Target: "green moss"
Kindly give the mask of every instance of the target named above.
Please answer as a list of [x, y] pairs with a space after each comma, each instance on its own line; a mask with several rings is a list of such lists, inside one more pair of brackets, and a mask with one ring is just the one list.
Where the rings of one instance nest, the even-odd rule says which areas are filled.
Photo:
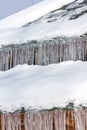
[[66, 107], [62, 109], [67, 110], [73, 110], [74, 108], [74, 103], [70, 102], [67, 106], [66, 104]]
[[80, 35], [80, 37], [85, 38], [87, 37], [87, 33], [83, 33], [85, 34]]
[[21, 107], [20, 112], [20, 113], [24, 113], [25, 112], [25, 108], [23, 107]]

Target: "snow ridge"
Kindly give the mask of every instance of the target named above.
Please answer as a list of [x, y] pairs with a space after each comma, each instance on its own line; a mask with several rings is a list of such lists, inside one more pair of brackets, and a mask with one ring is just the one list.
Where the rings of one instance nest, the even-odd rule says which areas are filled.
[[[87, 1], [85, 0], [75, 0], [77, 1], [71, 0], [54, 0], [45, 0], [41, 2], [40, 3], [26, 9], [7, 18], [0, 21], [0, 40], [1, 44], [3, 44], [8, 43], [8, 44], [25, 42], [29, 40], [42, 39], [51, 38], [49, 37], [64, 36], [70, 37], [73, 36], [79, 36], [87, 33]], [[14, 21], [15, 19], [15, 23]]]
[[43, 108], [47, 108], [49, 109], [53, 107], [63, 107], [70, 102], [72, 102], [77, 106], [81, 104], [84, 105], [86, 105], [87, 101], [87, 62], [75, 61], [77, 62], [71, 61], [66, 61], [68, 62], [64, 62], [57, 64], [53, 64], [46, 66], [35, 66], [33, 65], [29, 66], [25, 64], [26, 65], [19, 65], [15, 67], [14, 68], [4, 72], [0, 72], [0, 104], [4, 111], [5, 110], [11, 111], [12, 107], [13, 108], [15, 109], [20, 107], [21, 106], [28, 108], [31, 106], [32, 110], [34, 108], [39, 108], [37, 109]]

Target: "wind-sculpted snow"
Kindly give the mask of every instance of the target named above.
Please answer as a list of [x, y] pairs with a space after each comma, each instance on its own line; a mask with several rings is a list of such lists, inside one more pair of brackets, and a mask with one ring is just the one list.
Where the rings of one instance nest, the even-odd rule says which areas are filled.
[[13, 44], [27, 42], [28, 40], [45, 39], [43, 40], [48, 39], [53, 37], [64, 36], [70, 37], [72, 36], [76, 36], [87, 35], [87, 1], [85, 0], [75, 0], [77, 1], [71, 0], [54, 0], [45, 0], [40, 3], [33, 6], [24, 10], [9, 17], [0, 21], [0, 44]]
[[[72, 61], [66, 61], [68, 62], [63, 62], [59, 64], [54, 64], [46, 66], [36, 66], [30, 65], [32, 66], [24, 65], [19, 65], [15, 67], [14, 68], [4, 72], [0, 72], [0, 103], [2, 111], [7, 110], [9, 111], [14, 110], [20, 107], [24, 107], [27, 109], [31, 108], [34, 109], [34, 108], [41, 109], [47, 109], [55, 107], [65, 107], [69, 102], [73, 102], [75, 105], [76, 106], [81, 105], [81, 104], [86, 106], [87, 100], [87, 62], [83, 62], [79, 61], [76, 62]], [[78, 120], [78, 117], [75, 118]]]

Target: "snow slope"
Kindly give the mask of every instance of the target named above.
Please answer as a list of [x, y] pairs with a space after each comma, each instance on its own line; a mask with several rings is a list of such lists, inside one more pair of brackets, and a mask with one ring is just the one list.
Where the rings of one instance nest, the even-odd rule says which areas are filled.
[[19, 11], [31, 6], [36, 4], [42, 1], [44, 0], [26, 0], [18, 1], [20, 0], [16, 1], [14, 0], [10, 1], [10, 0], [5, 2], [4, 0], [3, 1], [0, 5], [0, 20], [6, 18], [6, 17], [16, 13]]
[[31, 107], [34, 108], [51, 108], [55, 106], [57, 107], [61, 106], [65, 106], [68, 102], [73, 102], [76, 104], [74, 105], [85, 104], [86, 106], [87, 100], [87, 62], [83, 62], [79, 61], [76, 62], [72, 61], [66, 61], [68, 62], [63, 62], [58, 64], [54, 64], [46, 66], [29, 66], [25, 64], [26, 65], [19, 65], [12, 69], [4, 72], [0, 72], [0, 104], [2, 109], [5, 110], [11, 111], [13, 107], [13, 109], [15, 109], [21, 106], [25, 106], [27, 108]]
[[43, 39], [52, 37], [57, 36], [61, 36], [61, 35], [70, 37], [71, 36], [77, 36], [87, 33], [87, 1], [85, 0], [75, 0], [77, 1], [71, 0], [45, 0], [41, 2], [40, 3], [26, 9], [11, 16], [4, 19], [0, 21], [0, 43], [3, 44], [17, 43], [24, 42], [28, 40], [37, 39]]
[[4, 19], [0, 21], [0, 30], [3, 29], [11, 28], [15, 28], [20, 27], [28, 23], [29, 22], [31, 22], [50, 12], [54, 10], [55, 9], [59, 8], [66, 4], [71, 2], [75, 0], [65, 0], [67, 1], [61, 0], [62, 1], [58, 0], [53, 1], [55, 0], [46, 0], [42, 2], [26, 9], [24, 9], [24, 10], [17, 13]]

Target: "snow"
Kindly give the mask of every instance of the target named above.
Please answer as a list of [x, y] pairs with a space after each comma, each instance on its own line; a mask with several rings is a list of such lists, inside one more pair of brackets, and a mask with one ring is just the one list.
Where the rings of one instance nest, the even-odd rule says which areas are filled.
[[57, 64], [53, 64], [46, 66], [35, 66], [33, 65], [29, 66], [25, 64], [23, 65], [19, 65], [15, 67], [14, 68], [4, 72], [0, 72], [0, 104], [2, 109], [5, 110], [10, 111], [13, 109], [19, 108], [20, 106], [24, 106], [27, 108], [39, 108], [37, 109], [44, 108], [51, 108], [55, 106], [57, 107], [61, 106], [60, 107], [66, 106], [65, 105], [70, 102], [74, 102], [76, 106], [80, 104], [85, 104], [86, 106], [87, 100], [87, 62], [75, 61], [77, 62], [71, 61], [66, 61], [68, 62], [64, 62]]
[[[79, 3], [76, 2], [78, 1], [70, 0], [49, 0], [45, 0], [41, 2], [35, 5], [17, 13], [4, 19], [0, 21], [0, 43], [1, 45], [6, 44], [19, 43], [28, 41], [26, 40], [40, 39], [44, 39], [57, 36], [62, 36], [60, 35], [71, 37], [69, 36], [77, 35], [77, 36], [86, 32], [87, 30], [87, 14], [83, 14], [85, 15], [79, 17], [78, 19], [70, 20], [69, 19], [72, 15], [80, 13], [80, 12], [86, 8], [86, 7], [84, 4], [85, 7], [68, 12], [68, 15], [62, 16], [64, 11], [66, 14], [67, 12], [66, 10], [60, 10], [58, 13], [58, 15], [55, 19], [55, 15], [56, 11], [54, 14], [54, 18], [52, 19], [48, 19], [45, 17], [50, 16], [51, 11], [53, 11], [62, 7], [63, 6], [68, 4], [71, 3], [71, 5], [77, 4], [79, 7]], [[31, 23], [28, 27], [23, 27], [28, 24]], [[54, 20], [54, 22], [47, 22], [50, 20]], [[75, 3], [72, 3], [73, 2]]]
[[61, 7], [66, 4], [70, 3], [71, 2], [75, 0], [60, 0], [62, 1], [58, 0], [53, 1], [55, 0], [45, 0], [39, 3], [40, 4], [35, 4], [35, 5], [23, 10], [24, 11], [20, 11], [20, 12], [15, 14], [0, 21], [0, 29], [13, 28], [20, 27], [24, 25], [25, 23], [33, 21], [50, 12]]
[[[66, 61], [68, 62], [64, 62], [57, 64], [53, 64], [46, 66], [35, 66], [33, 65], [29, 66], [25, 64], [26, 65], [19, 65], [15, 67], [14, 68], [4, 72], [0, 72], [0, 101], [1, 109], [9, 111], [15, 110], [21, 106], [25, 106], [27, 108], [38, 108], [38, 109], [42, 108], [63, 107], [70, 102], [74, 102], [77, 107], [80, 104], [87, 105], [87, 62], [75, 61], [77, 62], [71, 61]], [[61, 35], [70, 37], [76, 35], [74, 36], [78, 36], [82, 34], [87, 32], [87, 13], [85, 13], [76, 19], [74, 19], [70, 20], [70, 18], [77, 14], [79, 14], [82, 12], [86, 11], [87, 5], [81, 6], [78, 5], [84, 0], [73, 1], [75, 0], [45, 0], [35, 5], [17, 13], [0, 21], [0, 46], [4, 44], [9, 44], [22, 43], [28, 41], [26, 40], [39, 39], [39, 40], [57, 36], [61, 36]], [[55, 10], [70, 3], [72, 4], [68, 5], [67, 9], [75, 8], [73, 11], [73, 9], [69, 11], [65, 10]], [[53, 22], [49, 22], [47, 21], [51, 21], [54, 20]], [[78, 8], [75, 7], [80, 7]]]

